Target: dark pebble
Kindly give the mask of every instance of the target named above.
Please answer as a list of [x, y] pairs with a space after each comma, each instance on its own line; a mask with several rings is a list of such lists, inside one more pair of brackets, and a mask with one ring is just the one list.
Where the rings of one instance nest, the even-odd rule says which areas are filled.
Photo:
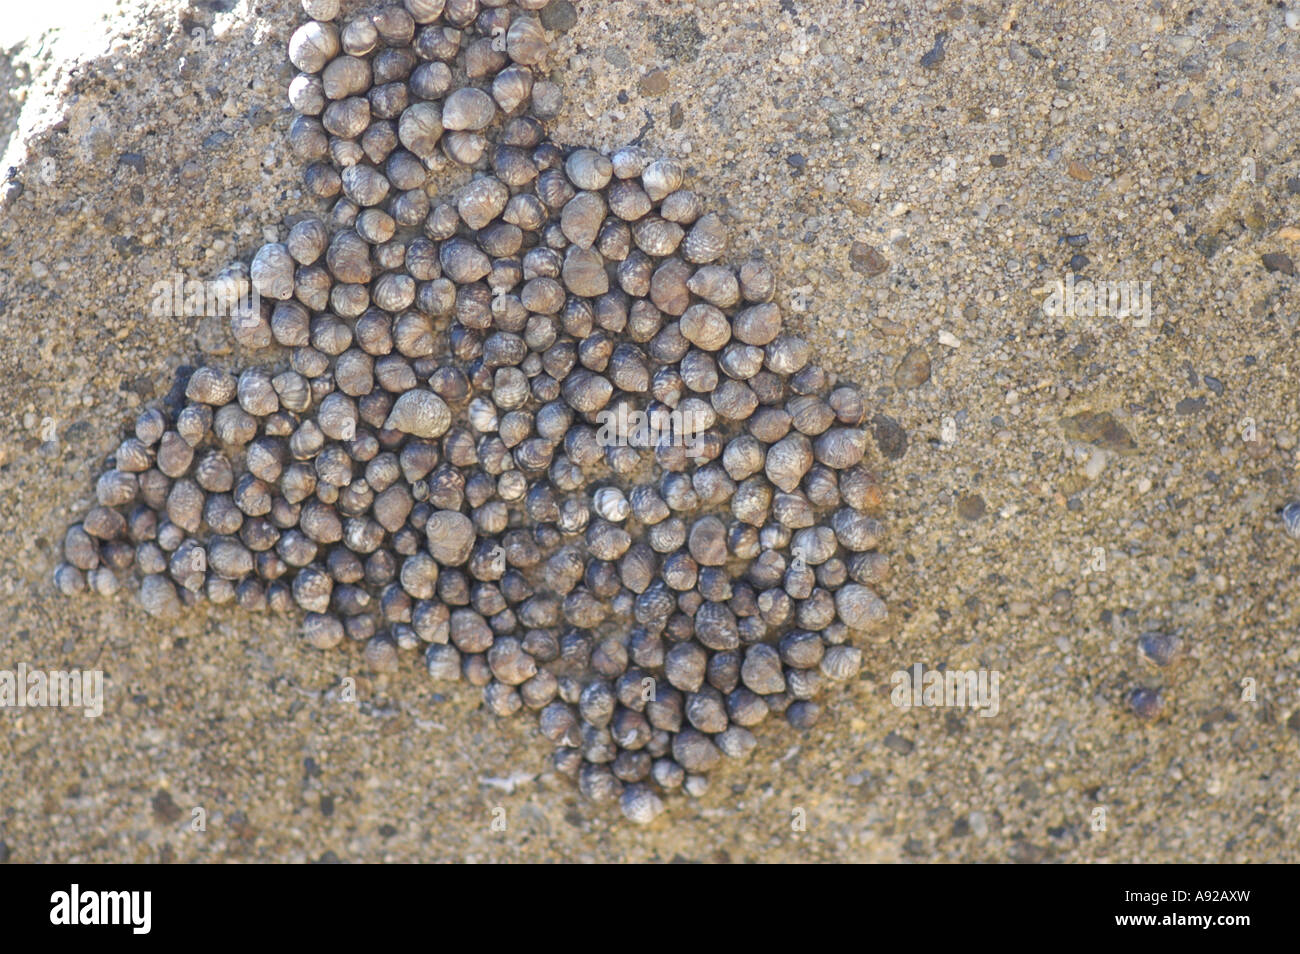
[[1087, 233], [1079, 233], [1065, 236], [1065, 242], [1071, 247], [1077, 248], [1086, 246], [1089, 242], [1089, 237]]
[[920, 64], [923, 68], [930, 69], [936, 68], [943, 63], [945, 58], [944, 45], [946, 38], [946, 34], [940, 33], [936, 35], [935, 42], [932, 48], [920, 58]]
[[1293, 260], [1284, 253], [1275, 252], [1262, 255], [1260, 259], [1268, 272], [1280, 272], [1288, 276], [1295, 275]]
[[154, 816], [158, 821], [166, 823], [174, 823], [182, 817], [182, 812], [180, 808], [175, 802], [169, 792], [161, 790], [156, 793], [151, 802], [152, 809]]
[[1224, 391], [1224, 383], [1219, 379], [1206, 374], [1204, 381], [1207, 387], [1216, 395], [1222, 395]]
[[849, 251], [849, 256], [852, 269], [857, 272], [872, 276], [879, 275], [888, 269], [889, 265], [888, 259], [873, 247], [863, 242], [853, 242]]
[[1201, 412], [1206, 406], [1207, 401], [1203, 398], [1185, 398], [1176, 403], [1175, 412], [1179, 415], [1185, 416], [1195, 414]]
[[914, 748], [914, 743], [895, 732], [891, 731], [883, 740], [884, 746], [897, 754], [907, 756]]
[[573, 3], [568, 0], [552, 0], [542, 9], [540, 17], [542, 25], [545, 29], [561, 32], [567, 32], [575, 26], [577, 21], [577, 12]]
[[1006, 166], [1008, 161], [1006, 156], [1002, 154], [992, 154], [989, 158], [990, 165], [995, 168], [1002, 168]]
[[1138, 646], [1142, 655], [1155, 665], [1163, 667], [1168, 665], [1177, 657], [1182, 641], [1175, 635], [1154, 631], [1144, 633], [1139, 637]]
[[1153, 721], [1161, 715], [1163, 710], [1163, 701], [1159, 690], [1144, 688], [1138, 688], [1131, 691], [1126, 698], [1126, 703], [1137, 717], [1146, 721]]
[[202, 145], [204, 149], [211, 150], [219, 149], [226, 145], [232, 138], [231, 134], [221, 130], [210, 135], [204, 139]]
[[119, 158], [119, 164], [128, 166], [138, 173], [143, 173], [145, 170], [145, 158], [143, 154], [132, 152], [124, 152]]
[[1118, 422], [1110, 412], [1094, 413], [1085, 412], [1061, 420], [1066, 434], [1070, 439], [1092, 444], [1104, 449], [1119, 452], [1125, 452], [1135, 450], [1137, 446], [1135, 440], [1123, 425]]
[[967, 521], [976, 521], [980, 519], [986, 514], [987, 506], [981, 495], [977, 494], [971, 494], [959, 498], [957, 504], [957, 513], [960, 518]]
[[1068, 263], [1069, 269], [1073, 272], [1080, 272], [1089, 265], [1090, 259], [1085, 255], [1080, 253], [1071, 257]]
[[908, 445], [906, 433], [900, 424], [894, 419], [885, 415], [877, 415], [872, 422], [873, 436], [877, 447], [882, 455], [891, 460], [901, 459], [905, 455]]
[[786, 161], [793, 168], [801, 170], [806, 167], [806, 158], [801, 154], [795, 153], [787, 156]]
[[323, 816], [328, 817], [334, 815], [335, 805], [334, 799], [331, 796], [323, 795], [319, 801], [319, 807]]

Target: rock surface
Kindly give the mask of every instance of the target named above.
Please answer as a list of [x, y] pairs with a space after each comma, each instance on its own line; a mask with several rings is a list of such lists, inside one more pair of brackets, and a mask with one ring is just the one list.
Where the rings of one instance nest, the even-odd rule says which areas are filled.
[[[1067, 22], [1043, 0], [1019, 6], [1014, 29], [983, 4], [848, 13], [842, 3], [765, 0], [654, 5], [581, 2], [555, 62], [566, 99], [554, 137], [608, 148], [638, 137], [688, 166], [692, 185], [729, 219], [736, 253], [765, 252], [792, 320], [827, 367], [867, 386], [873, 434], [887, 458], [893, 577], [878, 588], [893, 611], [888, 641], [867, 648], [856, 680], [820, 696], [825, 712], [795, 747], [776, 724], [758, 725], [759, 758], [719, 768], [709, 790], [639, 831], [551, 776], [531, 722], [499, 723], [466, 686], [440, 691], [419, 668], [365, 676], [359, 652], [319, 653], [298, 644], [280, 620], [217, 609], [156, 622], [130, 599], [56, 598], [50, 581], [64, 527], [90, 505], [94, 478], [142, 405], [168, 392], [176, 369], [235, 350], [223, 323], [149, 317], [158, 282], [203, 278], [277, 237], [287, 214], [310, 207], [287, 147], [286, 42], [300, 15], [296, 2], [170, 4], [129, 0], [77, 51], [33, 38], [0, 58], [9, 97], [0, 103], [0, 336], [0, 665], [105, 671], [104, 716], [49, 709], [0, 709], [0, 790], [0, 853], [16, 861], [583, 859], [1215, 861], [1284, 860], [1296, 821], [1295, 548], [1276, 515], [1296, 491], [1295, 286], [1278, 257], [1297, 255], [1296, 44], [1279, 8], [1206, 3], [1188, 20], [1120, 6], [1090, 8]], [[1000, 714], [891, 705], [890, 675], [918, 663], [1001, 672]], [[1074, 282], [1150, 282], [1151, 317], [1045, 313], [1041, 304], [1072, 269]], [[1186, 658], [1154, 674], [1138, 658], [1137, 639], [1151, 629], [1180, 634]], [[917, 347], [930, 358], [929, 378], [900, 389], [894, 370]], [[1157, 721], [1138, 721], [1128, 702], [1136, 688], [1163, 703]], [[807, 810], [807, 832], [790, 831], [794, 809]], [[491, 830], [494, 807], [507, 810], [507, 832]], [[193, 808], [205, 810], [207, 832], [191, 831]]]

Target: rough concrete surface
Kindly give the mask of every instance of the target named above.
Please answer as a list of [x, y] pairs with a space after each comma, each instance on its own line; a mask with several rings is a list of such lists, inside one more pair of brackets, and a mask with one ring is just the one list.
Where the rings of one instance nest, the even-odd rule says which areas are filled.
[[[634, 139], [688, 164], [695, 187], [731, 224], [734, 262], [755, 251], [776, 267], [788, 320], [814, 342], [824, 365], [865, 385], [888, 496], [891, 626], [854, 684], [827, 691], [823, 720], [804, 734], [769, 719], [753, 759], [717, 770], [703, 798], [673, 797], [656, 823], [640, 830], [554, 776], [532, 719], [495, 720], [469, 685], [438, 693], [415, 661], [392, 677], [364, 674], [355, 646], [323, 654], [300, 643], [294, 621], [199, 608], [171, 627], [149, 620], [133, 596], [60, 598], [50, 582], [64, 528], [90, 505], [94, 477], [141, 407], [167, 392], [177, 367], [231, 346], [193, 321], [150, 319], [150, 286], [177, 273], [201, 279], [274, 237], [287, 214], [312, 207], [283, 140], [288, 125], [286, 40], [302, 14], [292, 0], [118, 1], [74, 51], [50, 34], [28, 36], [0, 57], [0, 179], [0, 668], [104, 669], [104, 715], [49, 709], [0, 710], [0, 858], [15, 861], [737, 861], [1294, 862], [1300, 830], [1297, 550], [1277, 514], [1297, 493], [1297, 303], [1292, 261], [1300, 254], [1300, 33], [1282, 5], [1250, 2], [847, 2], [843, 0], [581, 1], [552, 61], [567, 98], [556, 140], [610, 148]], [[1000, 673], [1000, 713], [891, 705], [890, 673], [918, 664]], [[1083, 279], [1150, 282], [1151, 319], [1044, 315], [1047, 288], [1071, 271]], [[1166, 668], [1139, 657], [1138, 636], [1151, 630], [1179, 636], [1184, 651]], [[1142, 721], [1125, 703], [1134, 688], [1159, 689], [1161, 717]], [[359, 705], [339, 698], [344, 678], [356, 678]]]

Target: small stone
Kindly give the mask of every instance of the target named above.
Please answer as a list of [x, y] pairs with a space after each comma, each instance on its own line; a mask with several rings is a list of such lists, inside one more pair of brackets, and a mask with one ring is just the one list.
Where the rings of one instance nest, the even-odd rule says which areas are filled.
[[988, 507], [980, 494], [970, 494], [958, 498], [957, 505], [957, 514], [961, 519], [972, 522], [980, 520], [986, 513]]
[[909, 390], [918, 387], [929, 380], [931, 372], [931, 364], [929, 355], [923, 347], [917, 346], [908, 350], [896, 369], [894, 377], [895, 385], [902, 390]]
[[852, 269], [856, 272], [872, 277], [879, 275], [886, 271], [889, 266], [889, 261], [878, 250], [864, 242], [856, 241], [851, 244], [849, 256]]
[[1108, 460], [1107, 454], [1104, 450], [1098, 449], [1094, 449], [1085, 464], [1084, 471], [1086, 477], [1090, 480], [1096, 480], [1104, 470]]
[[872, 422], [873, 436], [877, 447], [881, 454], [888, 459], [893, 460], [901, 459], [905, 454], [908, 446], [906, 433], [900, 424], [894, 419], [885, 415], [877, 415]]
[[1268, 272], [1280, 272], [1291, 277], [1295, 274], [1293, 261], [1288, 255], [1278, 252], [1263, 254], [1260, 259]]
[[934, 69], [943, 63], [945, 58], [944, 43], [947, 37], [946, 33], [939, 33], [936, 37], [933, 47], [920, 57], [920, 65], [926, 69]]
[[1126, 698], [1126, 703], [1132, 712], [1140, 719], [1144, 721], [1155, 721], [1163, 714], [1164, 704], [1160, 691], [1155, 689], [1145, 688], [1138, 688], [1131, 691]]
[[907, 739], [896, 732], [892, 731], [886, 735], [883, 741], [884, 746], [899, 755], [905, 756], [911, 753], [915, 747], [913, 742]]
[[1137, 447], [1136, 442], [1126, 428], [1118, 422], [1110, 412], [1092, 413], [1085, 412], [1061, 420], [1066, 436], [1072, 440], [1089, 443], [1107, 450], [1123, 453], [1135, 451]]
[[647, 73], [639, 80], [638, 87], [642, 95], [650, 97], [661, 96], [669, 90], [670, 83], [667, 71], [662, 68], [657, 68]]
[[989, 158], [990, 165], [994, 168], [1004, 168], [1007, 164], [1007, 157], [1002, 154], [992, 154]]
[[567, 32], [577, 24], [577, 12], [573, 3], [568, 0], [551, 0], [542, 10], [540, 16], [541, 24], [545, 29], [562, 33]]
[[1179, 654], [1181, 647], [1181, 640], [1175, 635], [1154, 631], [1141, 634], [1138, 643], [1139, 651], [1145, 659], [1157, 666], [1162, 667], [1168, 666]]
[[1067, 164], [1067, 175], [1075, 180], [1084, 182], [1091, 181], [1093, 177], [1092, 171], [1081, 161], [1072, 159]]

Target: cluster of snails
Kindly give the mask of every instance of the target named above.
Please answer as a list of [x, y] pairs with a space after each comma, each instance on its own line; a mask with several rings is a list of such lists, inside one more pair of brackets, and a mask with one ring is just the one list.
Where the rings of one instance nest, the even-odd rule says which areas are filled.
[[[232, 318], [232, 333], [248, 348], [280, 347], [281, 363], [235, 373], [208, 365], [193, 371], [176, 406], [146, 409], [96, 482], [97, 506], [67, 532], [55, 582], [65, 592], [114, 592], [124, 571], [136, 570], [144, 609], [166, 619], [199, 600], [304, 615], [303, 638], [320, 649], [356, 640], [370, 669], [389, 672], [419, 649], [431, 676], [481, 686], [486, 706], [502, 717], [528, 708], [556, 749], [553, 765], [595, 801], [619, 799], [626, 817], [644, 824], [662, 812], [661, 791], [703, 792], [707, 773], [724, 757], [745, 758], [757, 744], [752, 729], [773, 713], [804, 729], [816, 721], [821, 687], [856, 675], [862, 659], [850, 636], [880, 625], [886, 610], [874, 589], [890, 572], [880, 542], [881, 485], [865, 465], [864, 397], [812, 362], [809, 344], [783, 330], [772, 271], [760, 261], [725, 266], [726, 228], [685, 185], [682, 166], [633, 146], [607, 154], [552, 144], [528, 102], [548, 38], [533, 14], [546, 0], [410, 0], [336, 26], [334, 0], [303, 0], [314, 19], [293, 35], [295, 138], [310, 140], [308, 186], [334, 203], [326, 216], [295, 216], [286, 238], [222, 274], [226, 283], [251, 283], [261, 301]], [[425, 192], [427, 169], [448, 160], [473, 169], [473, 178], [443, 202]]]

